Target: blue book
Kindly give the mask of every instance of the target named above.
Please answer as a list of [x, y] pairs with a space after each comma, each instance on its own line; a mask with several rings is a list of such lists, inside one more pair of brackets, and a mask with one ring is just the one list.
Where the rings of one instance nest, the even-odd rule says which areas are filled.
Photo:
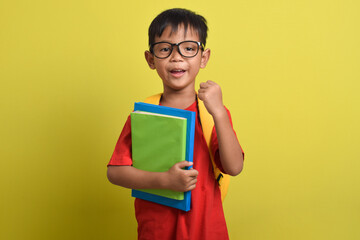
[[[184, 148], [180, 152], [177, 157], [178, 160], [169, 159], [168, 166], [164, 168], [164, 164], [159, 164], [163, 166], [157, 171], [165, 171], [171, 167], [174, 163], [174, 161], [181, 161], [186, 160], [192, 162], [193, 160], [194, 139], [195, 131], [195, 123], [196, 113], [190, 111], [145, 103], [137, 102], [134, 107], [134, 111], [131, 115], [132, 126], [133, 153], [133, 166], [142, 170], [155, 171], [157, 167], [159, 158], [150, 157], [149, 159], [145, 158], [140, 159], [140, 156], [145, 154], [139, 151], [148, 151], [154, 143], [154, 151], [159, 152], [159, 146], [156, 146], [157, 142], [156, 139], [152, 142], [150, 137], [149, 146], [143, 146], [140, 144], [144, 144], [144, 138], [139, 145], [139, 139], [143, 133], [139, 134], [133, 134], [136, 131], [147, 132], [147, 128], [154, 132], [153, 134], [157, 135], [156, 128], [160, 128], [163, 121], [164, 115], [170, 118], [166, 120], [168, 125], [172, 122], [177, 121], [176, 131], [179, 135], [177, 140], [180, 144], [175, 144], [174, 148]], [[183, 193], [175, 192], [170, 190], [142, 189], [132, 189], [132, 196], [138, 198], [186, 211], [190, 211], [191, 199], [191, 191]], [[147, 121], [155, 126], [150, 125], [146, 127], [142, 124], [147, 124], [146, 119], [150, 119]], [[153, 118], [157, 118], [155, 125]], [[143, 112], [149, 113], [151, 114], [142, 114]], [[145, 137], [145, 143], [148, 138], [149, 137]], [[168, 144], [165, 149], [170, 148]], [[153, 155], [153, 153], [149, 153], [149, 156]], [[155, 161], [153, 162], [144, 162], [145, 161]], [[162, 126], [165, 128], [170, 126]], [[174, 139], [171, 139], [167, 144]], [[154, 130], [151, 130], [152, 126]]]

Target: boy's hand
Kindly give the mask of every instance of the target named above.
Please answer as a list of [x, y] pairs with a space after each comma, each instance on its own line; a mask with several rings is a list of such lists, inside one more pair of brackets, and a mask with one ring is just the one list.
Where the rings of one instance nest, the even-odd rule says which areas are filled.
[[178, 163], [177, 163], [166, 172], [167, 174], [167, 181], [168, 189], [174, 190], [175, 191], [184, 192], [192, 190], [196, 187], [197, 178], [198, 174], [198, 171], [194, 169], [184, 170], [183, 168], [192, 166], [194, 164], [192, 163], [187, 161], [183, 161]]
[[203, 101], [205, 106], [208, 111], [213, 117], [219, 113], [223, 113], [225, 109], [225, 108], [222, 101], [222, 94], [221, 87], [217, 84], [215, 82], [208, 80], [210, 81], [200, 83], [200, 88], [198, 91], [198, 95], [199, 99]]

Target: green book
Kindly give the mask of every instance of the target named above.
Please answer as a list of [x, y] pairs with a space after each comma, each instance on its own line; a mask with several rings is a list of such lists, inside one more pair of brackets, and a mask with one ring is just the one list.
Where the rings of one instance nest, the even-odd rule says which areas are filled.
[[[170, 169], [173, 165], [186, 159], [186, 143], [187, 119], [185, 118], [173, 116], [140, 111], [131, 112], [131, 125], [132, 151], [133, 167], [146, 171], [157, 172], [164, 172]], [[137, 190], [156, 195], [177, 200], [184, 200], [184, 193], [165, 189], [137, 189]]]

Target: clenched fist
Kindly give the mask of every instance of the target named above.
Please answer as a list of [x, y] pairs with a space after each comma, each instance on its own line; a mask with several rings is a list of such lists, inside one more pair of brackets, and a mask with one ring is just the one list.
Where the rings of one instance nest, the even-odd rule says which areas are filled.
[[200, 88], [198, 91], [198, 95], [199, 99], [203, 101], [206, 108], [210, 114], [214, 117], [218, 114], [222, 113], [226, 111], [222, 100], [222, 93], [221, 88], [219, 85], [212, 81], [208, 80], [209, 81], [200, 83]]

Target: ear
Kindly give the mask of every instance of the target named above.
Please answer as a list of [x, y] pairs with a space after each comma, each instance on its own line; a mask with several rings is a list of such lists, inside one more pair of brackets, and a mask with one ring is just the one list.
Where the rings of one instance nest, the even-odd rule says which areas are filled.
[[147, 51], [145, 51], [145, 58], [148, 64], [151, 69], [155, 69], [154, 58], [153, 54], [151, 52]]
[[211, 51], [209, 50], [211, 49], [205, 49], [202, 54], [201, 59], [201, 60], [200, 68], [205, 68], [207, 64], [207, 63], [209, 60]]

